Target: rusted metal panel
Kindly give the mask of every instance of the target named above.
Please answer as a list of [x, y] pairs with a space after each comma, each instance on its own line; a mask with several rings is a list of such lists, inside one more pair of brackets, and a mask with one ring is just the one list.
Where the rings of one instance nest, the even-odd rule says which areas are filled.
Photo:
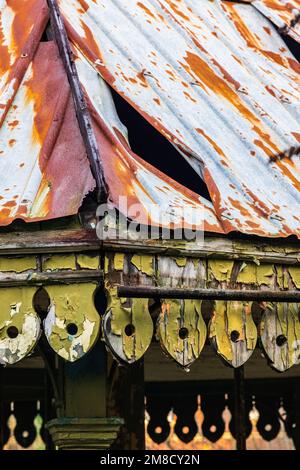
[[[142, 159], [131, 150], [126, 127], [122, 123], [119, 118], [109, 88], [105, 82], [83, 56], [78, 49], [74, 49], [74, 56], [80, 81], [85, 93], [92, 120], [93, 127], [100, 151], [105, 177], [109, 190], [109, 200], [124, 213], [128, 209], [129, 218], [146, 225], [162, 226], [176, 228], [191, 228], [204, 229], [212, 232], [223, 233], [222, 224], [218, 221], [211, 202], [196, 194], [173, 180]], [[123, 208], [120, 196], [124, 198]]]
[[7, 1], [0, 3], [0, 42], [1, 46], [0, 73], [0, 173], [2, 177], [0, 183], [0, 225], [6, 225], [18, 218], [28, 221], [56, 218], [77, 213], [84, 196], [93, 189], [94, 184], [82, 139], [79, 130], [68, 81], [56, 47], [53, 42], [40, 42], [41, 36], [48, 20], [48, 10], [45, 0]]
[[282, 32], [289, 35], [294, 39], [300, 43], [300, 4], [299, 0], [253, 0], [252, 5], [256, 8], [262, 13], [278, 27], [280, 28]]
[[[295, 209], [299, 203], [299, 147], [300, 135], [299, 112], [299, 64], [288, 50], [271, 22], [250, 4], [237, 4], [225, 1], [159, 0], [133, 0], [129, 2], [106, 0], [58, 0], [65, 22], [69, 37], [94, 69], [120, 94], [130, 103], [158, 130], [174, 144], [207, 184], [219, 222], [224, 232], [235, 231], [263, 236], [282, 237], [292, 234], [300, 235], [300, 219]], [[112, 155], [112, 143], [120, 142], [126, 148], [124, 129], [114, 128], [112, 122], [105, 133], [98, 132], [97, 138], [102, 140], [103, 153], [112, 156], [104, 165], [110, 190], [135, 198], [134, 193], [144, 200], [149, 174], [139, 169], [140, 159], [127, 157], [128, 171], [120, 163], [120, 144]], [[96, 89], [81, 76], [81, 80], [89, 96], [97, 96]], [[129, 173], [136, 178], [137, 173], [143, 176], [135, 187]], [[99, 122], [106, 115], [99, 112], [93, 118]], [[116, 174], [119, 181], [116, 187]]]

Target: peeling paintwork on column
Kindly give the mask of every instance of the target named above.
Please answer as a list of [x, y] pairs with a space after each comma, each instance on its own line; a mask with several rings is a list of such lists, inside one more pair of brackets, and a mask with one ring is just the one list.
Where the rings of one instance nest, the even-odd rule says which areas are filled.
[[214, 348], [219, 355], [228, 363], [235, 368], [244, 364], [251, 356], [255, 348], [257, 340], [257, 330], [251, 314], [251, 303], [216, 301], [215, 307], [209, 327], [209, 337]]
[[201, 301], [189, 300], [185, 300], [165, 299], [161, 306], [161, 312], [158, 320], [157, 329], [157, 335], [163, 350], [175, 360], [182, 367], [187, 368], [198, 358], [204, 346], [206, 338], [206, 326], [201, 313]]
[[104, 316], [102, 322], [106, 343], [115, 357], [119, 360], [129, 363], [133, 363], [142, 357], [148, 348], [151, 342], [153, 334], [153, 324], [151, 316], [148, 309], [148, 299], [121, 299], [117, 297], [116, 289], [109, 291], [109, 302], [107, 312]]
[[267, 303], [260, 325], [260, 336], [262, 345], [272, 367], [281, 372], [285, 371], [294, 365], [299, 363], [300, 355], [300, 333], [299, 310], [299, 304], [273, 303]]
[[36, 259], [35, 257], [24, 257], [20, 258], [12, 257], [0, 257], [0, 272], [14, 272], [18, 273], [23, 272], [29, 270], [34, 270], [37, 268]]
[[85, 269], [89, 269], [94, 270], [99, 269], [100, 265], [100, 262], [99, 255], [78, 254], [76, 258], [77, 263], [80, 268]]
[[43, 264], [43, 270], [46, 271], [55, 271], [63, 269], [75, 270], [76, 268], [76, 259], [74, 254], [69, 254], [71, 255], [49, 255], [46, 257], [44, 257]]
[[[47, 339], [50, 345], [56, 353], [68, 361], [73, 362], [79, 359], [89, 351], [95, 343], [98, 337], [100, 326], [100, 317], [94, 306], [93, 298], [96, 287], [95, 284], [87, 283], [59, 286], [50, 286], [46, 287], [51, 302], [48, 314], [44, 322], [44, 328]], [[68, 332], [68, 326], [75, 325], [76, 332]]]
[[[32, 299], [36, 291], [35, 288], [25, 287], [27, 288], [16, 288], [0, 289], [1, 306], [0, 319], [0, 364], [13, 364], [19, 361], [28, 355], [33, 350], [40, 336], [40, 320], [33, 308], [32, 303]], [[13, 326], [14, 330], [10, 330]]]

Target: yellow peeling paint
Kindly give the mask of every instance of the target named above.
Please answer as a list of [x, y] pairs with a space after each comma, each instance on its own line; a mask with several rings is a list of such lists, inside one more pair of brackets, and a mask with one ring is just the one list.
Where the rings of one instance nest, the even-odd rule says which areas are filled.
[[[100, 317], [94, 305], [93, 298], [96, 285], [91, 283], [84, 283], [82, 284], [76, 284], [60, 286], [47, 286], [46, 289], [50, 297], [51, 305], [46, 319], [44, 323], [45, 333], [49, 343], [55, 352], [70, 362], [74, 362], [88, 352], [93, 346], [98, 337], [100, 326]], [[75, 324], [78, 330], [76, 334], [70, 335], [67, 330], [67, 325], [71, 323]]]
[[230, 280], [232, 270], [234, 265], [234, 261], [224, 260], [209, 260], [208, 263], [209, 275], [209, 279], [212, 280], [214, 279], [220, 282], [224, 281], [229, 282]]
[[[299, 364], [300, 350], [300, 329], [299, 312], [300, 308], [299, 304], [275, 303], [268, 303], [267, 307], [262, 318], [260, 328], [262, 345], [274, 368], [282, 372], [288, 369], [295, 364]], [[280, 335], [285, 336], [287, 340], [284, 344], [280, 345], [277, 344], [276, 339]]]
[[46, 271], [54, 271], [62, 269], [76, 270], [76, 261], [74, 253], [69, 255], [52, 255], [48, 258], [43, 261], [43, 270]]
[[[0, 362], [4, 363], [13, 364], [19, 361], [32, 351], [39, 337], [40, 331], [40, 321], [32, 305], [32, 300], [35, 293], [36, 289], [32, 287], [24, 288], [0, 288], [1, 305], [0, 316]], [[17, 328], [19, 334], [13, 339], [8, 336], [8, 327], [13, 327]]]
[[183, 257], [179, 257], [181, 258], [174, 258], [174, 259], [176, 263], [179, 267], [185, 267], [187, 262], [187, 259]]
[[215, 302], [215, 309], [210, 323], [209, 332], [209, 338], [216, 340], [217, 351], [227, 362], [231, 362], [233, 358], [231, 343], [230, 339], [227, 333], [227, 327], [226, 302], [222, 301], [217, 301], [219, 302]]
[[237, 277], [237, 281], [238, 283], [249, 284], [255, 284], [257, 280], [257, 265], [253, 263], [249, 264], [243, 263], [243, 264], [239, 273]]
[[134, 255], [131, 260], [131, 263], [140, 271], [145, 274], [149, 276], [153, 276], [154, 274], [154, 270], [153, 263], [154, 259], [153, 256], [149, 255]]
[[[111, 319], [111, 333], [115, 336], [109, 343], [111, 349], [115, 353], [115, 343], [121, 341], [124, 358], [129, 362], [133, 362], [141, 358], [150, 345], [153, 334], [153, 323], [148, 308], [148, 299], [132, 299], [131, 306], [125, 306], [126, 299], [121, 299], [117, 297], [115, 288], [110, 291], [108, 310], [106, 315], [110, 315]], [[125, 329], [127, 325], [131, 325], [135, 328], [133, 334], [129, 336], [126, 334]]]
[[5, 272], [14, 272], [18, 273], [23, 272], [28, 270], [32, 270], [36, 269], [36, 258], [34, 257], [11, 258], [7, 257], [0, 257], [0, 271]]
[[[201, 301], [195, 300], [185, 300], [167, 299], [162, 303], [161, 312], [159, 317], [157, 333], [162, 347], [177, 363], [186, 368], [195, 361], [199, 356], [204, 346], [206, 338], [206, 326], [201, 313]], [[188, 335], [184, 338], [180, 338], [180, 330], [185, 327]]]
[[300, 288], [300, 267], [298, 266], [288, 267], [288, 271], [290, 274], [294, 284], [297, 289]]
[[99, 269], [100, 262], [99, 257], [98, 255], [94, 256], [92, 256], [84, 254], [78, 254], [77, 257], [77, 262], [80, 267], [80, 268], [85, 269], [95, 270]]
[[274, 276], [274, 266], [271, 264], [262, 264], [259, 266], [257, 266], [257, 281], [259, 285], [266, 285], [270, 286], [272, 281], [272, 277]]
[[106, 275], [109, 271], [109, 259], [106, 255], [104, 261], [104, 272]]
[[114, 269], [118, 271], [123, 271], [124, 267], [124, 262], [125, 254], [123, 253], [116, 253], [114, 256]]
[[274, 266], [270, 264], [265, 264], [257, 265], [254, 263], [248, 263], [250, 264], [243, 263], [240, 271], [237, 277], [237, 282], [245, 284], [270, 285], [272, 281], [272, 277], [274, 276]]
[[[251, 303], [217, 301], [215, 304], [215, 311], [211, 320], [209, 330], [209, 337], [213, 340], [213, 344], [216, 349], [217, 353], [221, 355], [226, 361], [235, 367], [239, 366], [246, 362], [252, 354], [255, 348], [257, 340], [257, 330], [251, 314]], [[231, 340], [231, 332], [237, 331], [239, 334], [238, 340], [235, 342]]]

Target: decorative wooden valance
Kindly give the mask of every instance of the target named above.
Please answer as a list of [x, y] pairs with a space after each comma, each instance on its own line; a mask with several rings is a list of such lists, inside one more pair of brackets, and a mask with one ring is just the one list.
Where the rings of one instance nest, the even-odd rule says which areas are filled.
[[[228, 252], [229, 240], [224, 240], [215, 245], [216, 250], [194, 250], [191, 245], [179, 244], [175, 250], [156, 242], [119, 244], [107, 243], [96, 249], [66, 253], [6, 255], [0, 256], [0, 296], [2, 304], [0, 315], [0, 363], [12, 364], [22, 359], [33, 351], [43, 330], [52, 349], [67, 361], [76, 361], [91, 349], [100, 335], [116, 359], [122, 363], [133, 363], [142, 357], [154, 339], [158, 340], [164, 352], [182, 367], [188, 369], [199, 356], [205, 344], [210, 343], [222, 360], [233, 367], [239, 367], [249, 359], [257, 346], [261, 347], [270, 365], [279, 371], [284, 371], [300, 362], [300, 324], [299, 320], [300, 266], [297, 250], [254, 247], [247, 251], [242, 247], [240, 251], [230, 241], [232, 250]], [[48, 302], [43, 314], [36, 307], [36, 295], [42, 287]], [[105, 311], [95, 307], [94, 297], [97, 290], [106, 294], [107, 304]]]

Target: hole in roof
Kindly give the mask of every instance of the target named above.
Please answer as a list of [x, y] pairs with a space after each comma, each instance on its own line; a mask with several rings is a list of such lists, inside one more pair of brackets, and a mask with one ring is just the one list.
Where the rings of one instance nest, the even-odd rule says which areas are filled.
[[211, 200], [206, 184], [171, 143], [143, 118], [137, 111], [112, 89], [111, 90], [118, 115], [123, 124], [127, 127], [130, 145], [133, 152], [171, 178], [191, 190], [208, 200]]
[[285, 33], [281, 33], [279, 29], [278, 30], [279, 34], [280, 32], [281, 37], [290, 51], [299, 62], [300, 62], [300, 44], [287, 34]]

